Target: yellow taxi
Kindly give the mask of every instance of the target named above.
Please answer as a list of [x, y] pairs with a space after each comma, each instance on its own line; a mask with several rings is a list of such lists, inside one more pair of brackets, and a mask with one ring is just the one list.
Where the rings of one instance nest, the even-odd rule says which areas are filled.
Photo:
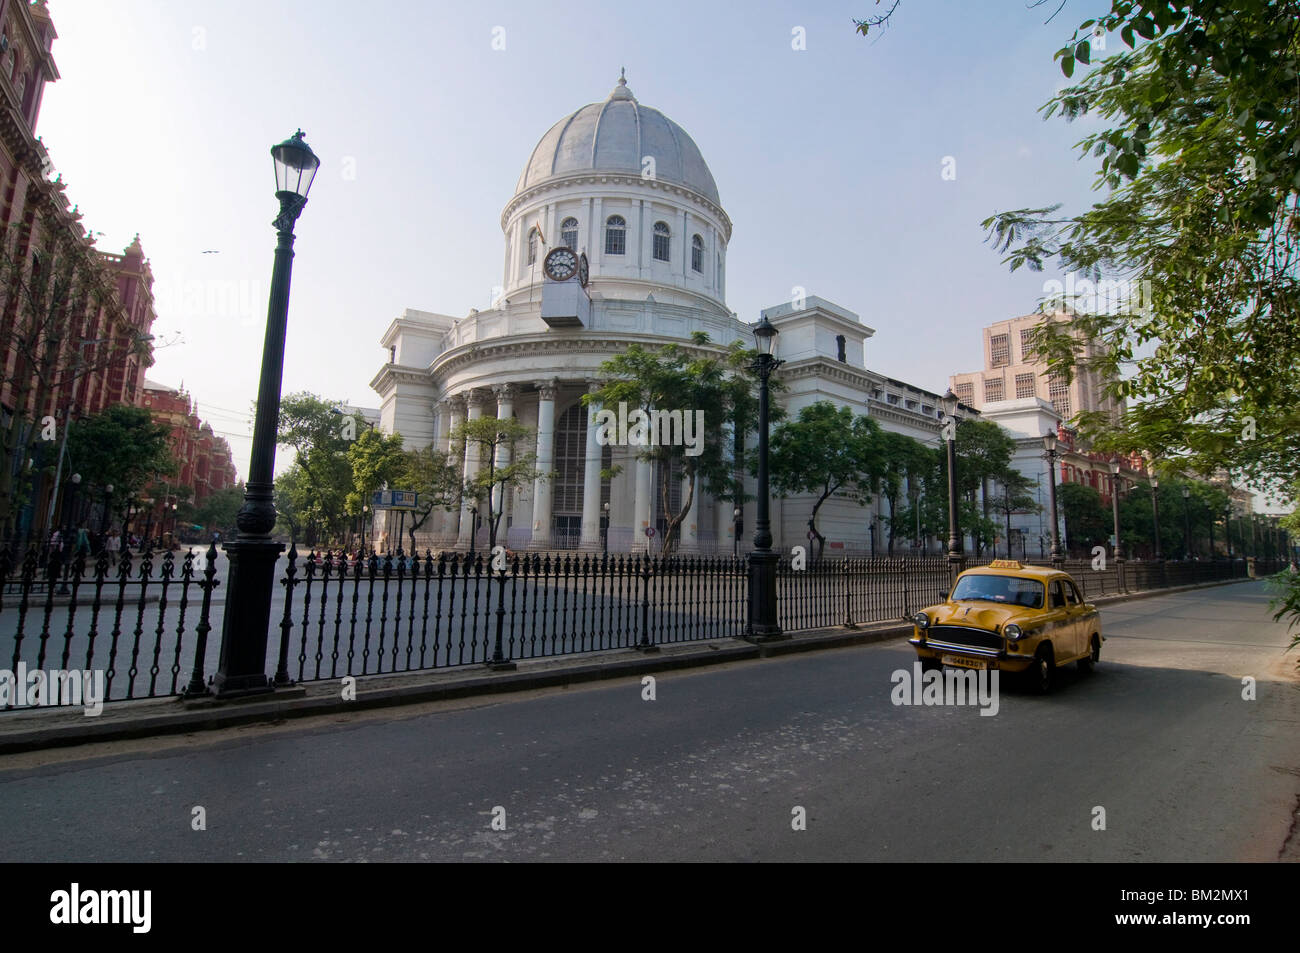
[[944, 665], [970, 669], [994, 669], [1024, 675], [1034, 689], [1044, 694], [1052, 688], [1057, 667], [1076, 661], [1080, 672], [1090, 672], [1099, 660], [1103, 639], [1098, 608], [1084, 601], [1077, 585], [1068, 573], [1053, 568], [1026, 566], [1015, 560], [996, 560], [985, 566], [966, 570], [959, 575], [945, 602], [926, 608], [912, 616], [914, 635], [909, 641], [915, 647], [923, 670], [939, 669]]

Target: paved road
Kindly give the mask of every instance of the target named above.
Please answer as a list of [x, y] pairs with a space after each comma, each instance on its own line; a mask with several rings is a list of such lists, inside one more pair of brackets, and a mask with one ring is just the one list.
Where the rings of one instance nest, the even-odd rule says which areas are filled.
[[[16, 755], [0, 761], [0, 815], [10, 820], [0, 846], [1, 860], [705, 860], [1274, 860], [1283, 851], [1300, 793], [1300, 691], [1283, 627], [1269, 620], [1264, 582], [1145, 599], [1103, 610], [1109, 638], [1095, 676], [1064, 672], [1056, 694], [1043, 698], [1004, 689], [996, 717], [981, 716], [975, 707], [896, 707], [890, 703], [891, 673], [911, 666], [910, 649], [896, 642], [661, 676], [655, 701], [645, 701], [638, 681], [349, 716], [189, 738], [117, 743], [90, 759], [74, 750]], [[1257, 701], [1242, 701], [1242, 676], [1257, 678]], [[193, 807], [205, 808], [207, 831], [191, 830]], [[807, 830], [791, 830], [794, 808], [806, 809]], [[493, 808], [505, 808], [505, 830], [492, 830]], [[1106, 810], [1106, 831], [1091, 829], [1097, 806]]]

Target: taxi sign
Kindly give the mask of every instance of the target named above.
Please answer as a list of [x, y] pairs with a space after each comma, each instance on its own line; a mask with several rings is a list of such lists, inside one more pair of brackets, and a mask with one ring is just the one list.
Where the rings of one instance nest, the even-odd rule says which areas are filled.
[[1020, 570], [1024, 568], [1020, 562], [1015, 560], [1001, 559], [995, 559], [988, 564], [988, 568], [995, 569], [1001, 569]]

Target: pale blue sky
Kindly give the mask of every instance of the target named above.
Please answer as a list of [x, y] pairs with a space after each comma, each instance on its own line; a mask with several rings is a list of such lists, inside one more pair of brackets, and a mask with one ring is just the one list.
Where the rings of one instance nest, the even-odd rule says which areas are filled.
[[[248, 464], [247, 408], [255, 396], [274, 241], [274, 188], [269, 148], [301, 126], [323, 165], [299, 225], [283, 392], [305, 389], [371, 407], [379, 402], [367, 384], [386, 358], [378, 336], [406, 306], [456, 315], [487, 306], [504, 258], [499, 216], [533, 147], [555, 120], [609, 94], [623, 65], [637, 99], [664, 112], [691, 133], [711, 168], [735, 230], [728, 257], [728, 304], [748, 322], [799, 287], [857, 312], [876, 332], [866, 351], [870, 368], [941, 393], [950, 373], [979, 368], [982, 325], [1035, 309], [1047, 274], [1011, 274], [984, 242], [978, 222], [997, 210], [1065, 201], [1070, 208], [1091, 200], [1092, 166], [1075, 160], [1082, 128], [1042, 121], [1037, 110], [1064, 81], [1051, 55], [1096, 5], [1074, 0], [1050, 23], [1024, 0], [904, 0], [889, 28], [864, 40], [850, 21], [877, 11], [873, 1], [804, 3], [454, 3], [395, 0], [371, 5], [322, 0], [50, 0], [61, 80], [47, 89], [38, 130], [103, 250], [120, 251], [138, 230], [154, 268], [161, 307], [155, 333], [180, 342], [160, 350], [150, 378], [188, 387], [205, 419], [230, 439], [241, 476]], [[945, 155], [956, 158], [956, 181], [940, 178]], [[791, 49], [794, 28], [804, 29], [807, 50]], [[504, 28], [504, 50], [492, 49], [497, 27]]]

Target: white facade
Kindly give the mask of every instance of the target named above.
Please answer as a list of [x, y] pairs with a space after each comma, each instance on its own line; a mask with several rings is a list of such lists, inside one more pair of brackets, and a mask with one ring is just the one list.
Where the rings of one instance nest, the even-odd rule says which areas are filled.
[[[513, 197], [500, 217], [505, 240], [502, 284], [494, 308], [458, 317], [409, 309], [391, 323], [381, 339], [391, 358], [370, 383], [381, 399], [381, 427], [404, 436], [407, 446], [450, 448], [449, 432], [465, 418], [513, 415], [537, 433], [537, 469], [557, 476], [508, 495], [503, 540], [511, 549], [600, 548], [602, 503], [609, 502], [608, 546], [611, 552], [655, 550], [645, 531], [663, 517], [650, 464], [636, 460], [631, 447], [600, 447], [579, 399], [601, 375], [599, 366], [634, 342], [653, 349], [703, 330], [716, 347], [752, 339], [752, 326], [738, 319], [725, 304], [726, 254], [733, 227], [694, 140], [662, 113], [639, 104], [622, 78], [606, 100], [583, 107], [551, 127], [528, 158]], [[823, 398], [877, 418], [883, 427], [938, 444], [938, 395], [866, 370], [863, 343], [875, 333], [852, 312], [813, 296], [764, 310], [775, 327], [790, 411]], [[682, 528], [681, 551], [731, 553], [734, 540], [732, 505], [698, 495]], [[823, 506], [819, 527], [833, 548], [861, 552], [871, 549], [870, 516], [862, 506], [832, 499]], [[804, 542], [811, 500], [772, 500], [774, 545], [782, 549]], [[459, 512], [434, 514], [420, 546], [469, 546], [471, 519], [468, 504]], [[563, 245], [587, 256], [591, 281], [584, 291], [576, 279], [553, 281], [542, 273], [546, 253]], [[754, 503], [746, 505], [740, 550], [747, 550], [754, 519]], [[470, 474], [481, 464], [470, 450], [463, 463]], [[600, 471], [622, 464], [619, 476], [602, 481]]]

